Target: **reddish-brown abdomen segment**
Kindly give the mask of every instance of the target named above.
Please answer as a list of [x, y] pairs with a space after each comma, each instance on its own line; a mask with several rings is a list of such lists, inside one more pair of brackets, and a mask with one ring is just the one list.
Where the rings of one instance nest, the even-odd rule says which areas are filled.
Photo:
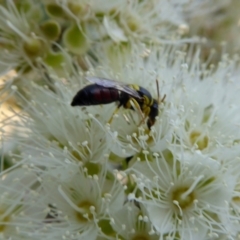
[[80, 90], [73, 99], [71, 105], [74, 106], [82, 106], [93, 105], [106, 104], [111, 103], [116, 101], [120, 101], [121, 97], [121, 93], [119, 90], [112, 88], [108, 88], [100, 86], [95, 84], [91, 84]]

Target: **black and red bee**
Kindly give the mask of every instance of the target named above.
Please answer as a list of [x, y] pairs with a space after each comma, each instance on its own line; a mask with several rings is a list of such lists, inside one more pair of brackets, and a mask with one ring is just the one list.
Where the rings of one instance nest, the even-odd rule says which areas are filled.
[[[87, 77], [86, 79], [94, 84], [89, 85], [78, 91], [72, 101], [71, 106], [86, 106], [93, 105], [106, 104], [118, 101], [119, 103], [113, 115], [117, 112], [120, 107], [123, 107], [127, 109], [134, 109], [133, 105], [140, 111], [143, 119], [141, 122], [143, 122], [148, 116], [147, 125], [149, 129], [154, 125], [155, 119], [159, 113], [158, 107], [160, 102], [164, 102], [165, 96], [161, 99], [155, 100], [151, 95], [146, 89], [138, 85], [126, 84], [119, 82], [103, 78], [95, 77]], [[157, 83], [158, 97], [159, 97], [158, 81]], [[113, 117], [109, 121], [110, 124]]]

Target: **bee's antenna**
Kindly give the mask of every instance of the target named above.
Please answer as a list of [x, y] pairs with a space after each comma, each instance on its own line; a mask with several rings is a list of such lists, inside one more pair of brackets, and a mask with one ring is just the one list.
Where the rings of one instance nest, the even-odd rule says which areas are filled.
[[159, 82], [157, 78], [156, 80], [157, 91], [158, 99], [158, 104], [161, 104], [159, 103], [164, 102], [165, 98], [166, 98], [166, 94], [165, 93], [163, 97], [161, 100], [159, 86]]
[[158, 99], [158, 104], [160, 104], [161, 100], [160, 101], [160, 96], [159, 83], [157, 78], [156, 80], [157, 93]]

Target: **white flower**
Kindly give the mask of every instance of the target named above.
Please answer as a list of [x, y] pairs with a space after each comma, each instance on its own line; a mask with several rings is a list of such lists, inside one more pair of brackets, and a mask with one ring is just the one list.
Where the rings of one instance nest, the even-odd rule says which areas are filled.
[[226, 60], [221, 63], [213, 73], [204, 68], [200, 69], [200, 71], [195, 71], [194, 66], [188, 70], [183, 70], [181, 74], [175, 82], [174, 93], [167, 98], [178, 108], [178, 116], [174, 123], [175, 127], [173, 145], [181, 145], [181, 148], [192, 150], [200, 150], [204, 154], [216, 156], [219, 149], [230, 148], [237, 144], [240, 137], [239, 119], [239, 115], [236, 113], [239, 106], [238, 102], [239, 94], [239, 89], [237, 85], [237, 79], [231, 72], [235, 67], [235, 62]]
[[[121, 61], [117, 63], [99, 62], [97, 68], [93, 63], [88, 72], [74, 71], [70, 73], [66, 72], [66, 79], [60, 79], [51, 70], [48, 78], [42, 78], [46, 82], [50, 80], [49, 87], [24, 84], [23, 93], [16, 91], [27, 114], [20, 114], [22, 122], [18, 124], [19, 128], [27, 129], [25, 133], [16, 138], [22, 155], [18, 156], [26, 166], [33, 168], [39, 175], [43, 182], [42, 188], [44, 197], [39, 199], [39, 206], [49, 209], [42, 220], [36, 236], [42, 232], [44, 237], [54, 231], [57, 238], [63, 237], [77, 239], [80, 230], [82, 237], [92, 233], [92, 238], [109, 239], [122, 235], [122, 206], [110, 211], [105, 215], [100, 209], [106, 207], [100, 197], [106, 182], [117, 183], [113, 169], [123, 165], [124, 172], [118, 175], [124, 186], [115, 187], [126, 193], [119, 193], [122, 200], [127, 193], [129, 202], [134, 200], [147, 223], [142, 232], [148, 232], [160, 234], [160, 238], [176, 239], [176, 238], [204, 240], [209, 237], [220, 236], [237, 236], [239, 215], [233, 212], [239, 210], [234, 201], [238, 195], [239, 141], [239, 91], [235, 75], [230, 74], [235, 68], [236, 61], [225, 58], [215, 70], [200, 63], [197, 51], [190, 63], [186, 59], [185, 53], [177, 51], [178, 47], [165, 47], [161, 49], [136, 53], [127, 61]], [[160, 99], [166, 94], [165, 100], [158, 106], [159, 113], [151, 127], [147, 127], [148, 113], [143, 122], [141, 113], [134, 104], [126, 109], [122, 107], [109, 123], [109, 121], [115, 109], [115, 100], [112, 104], [87, 106], [73, 108], [70, 104], [77, 91], [89, 84], [85, 76], [102, 77], [119, 81], [115, 84], [134, 84], [148, 90], [150, 94], [147, 98]], [[86, 218], [90, 215], [92, 219], [80, 226], [75, 213], [80, 211], [78, 203], [83, 201], [84, 196], [95, 201], [87, 205]], [[86, 189], [79, 197], [79, 201], [73, 198], [72, 191], [79, 192], [82, 188]], [[157, 78], [160, 86], [160, 97], [156, 85]], [[126, 237], [134, 237], [127, 228]], [[138, 210], [133, 206], [134, 216]], [[115, 166], [109, 163], [112, 161], [116, 162]], [[70, 216], [71, 222], [64, 217]], [[113, 196], [114, 187], [110, 187]], [[124, 165], [131, 158], [131, 162]], [[49, 235], [49, 239], [56, 237]], [[51, 221], [46, 223], [46, 218]], [[102, 61], [107, 60], [103, 56]]]
[[[188, 30], [189, 15], [185, 16], [187, 10], [195, 15], [201, 6], [209, 11], [207, 0], [202, 3], [197, 1], [189, 2], [185, 0], [177, 1], [159, 0], [143, 1], [123, 1], [115, 0], [110, 2], [105, 0], [91, 1], [60, 0], [28, 1], [23, 1], [16, 3], [11, 0], [3, 4], [0, 9], [1, 15], [0, 21], [1, 37], [1, 71], [8, 70], [13, 68], [18, 71], [25, 72], [33, 68], [42, 66], [38, 64], [38, 59], [43, 59], [46, 64], [54, 68], [61, 68], [61, 64], [65, 63], [65, 58], [59, 51], [64, 47], [76, 56], [92, 55], [96, 58], [99, 57], [95, 53], [96, 49], [107, 47], [110, 52], [116, 43], [129, 43], [131, 48], [135, 48], [136, 43], [143, 43], [148, 44], [153, 42], [158, 43], [173, 43], [190, 42], [196, 40], [190, 39], [181, 39], [181, 35], [186, 33]], [[214, 1], [210, 1], [209, 6], [214, 2], [215, 9], [219, 9], [222, 4]], [[205, 11], [200, 11], [203, 16]], [[117, 46], [123, 48], [127, 46]]]
[[118, 27], [115, 21], [111, 21], [106, 17], [104, 17], [103, 21], [104, 27], [105, 25], [106, 30], [111, 38], [116, 42], [126, 42], [128, 41], [123, 31], [120, 27]]
[[[104, 117], [104, 119], [111, 116], [111, 112], [105, 112], [105, 115], [99, 118], [95, 114], [104, 113], [100, 112], [101, 107], [92, 110], [88, 109], [73, 108], [70, 104], [73, 97], [79, 89], [73, 88], [69, 85], [62, 82], [54, 84], [54, 91], [44, 87], [38, 86], [34, 84], [25, 91], [25, 96], [18, 92], [18, 96], [23, 105], [26, 104], [26, 110], [28, 116], [21, 115], [21, 123], [18, 124], [18, 129], [27, 129], [27, 136], [19, 138], [21, 148], [25, 157], [32, 156], [32, 162], [36, 164], [48, 167], [57, 163], [48, 160], [53, 154], [58, 161], [58, 164], [62, 165], [63, 161], [61, 154], [65, 152], [65, 157], [69, 158], [71, 162], [76, 164], [80, 162], [85, 163], [90, 162], [98, 164], [106, 161], [105, 155], [110, 153], [110, 139], [104, 125], [104, 122], [101, 118]], [[31, 144], [28, 143], [30, 139]]]
[[[227, 48], [231, 48], [233, 41], [236, 45], [237, 41], [235, 39], [237, 32], [233, 30], [237, 28], [238, 15], [236, 9], [238, 9], [238, 1], [226, 0], [210, 0], [212, 1], [204, 0], [195, 0], [190, 2], [190, 0], [186, 6], [184, 15], [188, 21], [190, 28], [190, 34], [199, 35], [199, 34], [203, 35], [208, 39], [210, 44], [205, 44], [204, 48], [209, 50], [209, 53], [215, 47], [219, 48], [218, 44], [222, 41], [228, 40]], [[221, 54], [216, 53], [219, 58]], [[228, 22], [228, 24], [225, 23]]]
[[[135, 150], [143, 149], [149, 147], [154, 150], [174, 147], [174, 152], [179, 145], [179, 150], [183, 148], [189, 151], [200, 151], [204, 154], [210, 154], [216, 157], [221, 149], [230, 148], [237, 144], [240, 138], [239, 117], [237, 113], [239, 110], [239, 95], [238, 78], [235, 74], [237, 59], [230, 60], [225, 55], [217, 67], [208, 68], [199, 61], [199, 52], [192, 56], [190, 64], [186, 58], [186, 53], [178, 51], [176, 47], [163, 48], [159, 50], [154, 49], [150, 51], [147, 57], [143, 57], [135, 53], [129, 61], [125, 62], [118, 62], [119, 66], [114, 63], [107, 62], [103, 56], [102, 68], [96, 69], [91, 69], [90, 74], [94, 76], [100, 76], [121, 81], [128, 83], [133, 83], [145, 88], [151, 93], [153, 98], [157, 99], [157, 94], [155, 80], [159, 79], [160, 90], [161, 96], [166, 95], [165, 101], [160, 105], [158, 121], [154, 124], [153, 129], [154, 135], [158, 140], [149, 145], [149, 134], [141, 130], [133, 129], [134, 125], [137, 126], [141, 120], [141, 114], [133, 114], [133, 111], [128, 111], [130, 115], [123, 113], [128, 117], [130, 124], [128, 124], [122, 114], [122, 110], [118, 112], [119, 117], [110, 124], [118, 133], [118, 138], [133, 145]], [[131, 134], [135, 135], [133, 141]], [[142, 144], [144, 139], [146, 144]], [[121, 124], [117, 123], [121, 120]]]
[[131, 240], [138, 239], [158, 240], [159, 238], [156, 234], [148, 217], [144, 211], [130, 202], [130, 203], [125, 204], [122, 209], [117, 212], [113, 214], [113, 218], [115, 219], [114, 224], [112, 224], [113, 227], [118, 234], [125, 239]]
[[169, 237], [169, 239], [174, 239], [179, 235], [181, 239], [205, 239], [208, 235], [213, 236], [216, 234], [227, 234], [236, 235], [236, 231], [233, 231], [230, 222], [226, 226], [225, 221], [232, 219], [229, 210], [229, 203], [234, 192], [234, 186], [236, 183], [236, 177], [232, 177], [230, 170], [221, 169], [220, 164], [213, 160], [196, 154], [190, 156], [182, 153], [180, 160], [176, 159], [174, 155], [165, 159], [162, 154], [154, 154], [155, 160], [152, 162], [146, 161], [145, 163], [139, 162], [132, 167], [137, 185], [138, 189], [136, 197], [131, 194], [131, 198], [141, 203], [148, 213], [149, 219], [160, 235], [162, 240], [164, 235]]
[[35, 219], [42, 219], [44, 211], [40, 207], [35, 205], [35, 201], [38, 199], [38, 195], [37, 190], [38, 190], [39, 182], [37, 177], [31, 169], [14, 169], [10, 171], [7, 170], [1, 173], [0, 188], [1, 193], [0, 202], [0, 239], [31, 239], [31, 235], [37, 227], [35, 224]]
[[[167, 149], [168, 145], [172, 138], [172, 133], [173, 129], [170, 122], [173, 116], [172, 112], [168, 110], [166, 111], [162, 106], [162, 109], [160, 105], [160, 112], [153, 127], [149, 130], [145, 125], [146, 124], [139, 125], [141, 122], [141, 117], [139, 113], [133, 113], [128, 110], [120, 110], [119, 117], [113, 120], [111, 126], [110, 131], [115, 131], [117, 136], [115, 144], [111, 148], [112, 152], [119, 156], [130, 156], [135, 155], [136, 158], [140, 152], [145, 151], [156, 151], [156, 149], [159, 151]], [[129, 119], [128, 121], [124, 118], [126, 117]]]
[[0, 21], [1, 39], [0, 37], [1, 46], [0, 51], [1, 49], [0, 65], [1, 75], [3, 70], [6, 74], [6, 72], [13, 69], [17, 69], [21, 72], [24, 71], [29, 70], [30, 67], [34, 67], [34, 61], [37, 57], [42, 56], [44, 43], [41, 38], [35, 34], [39, 31], [36, 29], [36, 25], [29, 24], [29, 19], [36, 21], [36, 18], [40, 17], [38, 14], [37, 9], [33, 7], [33, 5], [29, 3], [29, 7], [30, 11], [25, 13], [18, 11], [18, 10], [13, 0], [8, 0], [5, 8], [2, 4], [0, 7]]
[[[146, 40], [150, 40], [159, 42], [161, 38], [165, 39], [169, 39], [174, 33], [180, 24], [184, 23], [182, 15], [183, 7], [184, 3], [180, 3], [177, 8], [176, 5], [169, 3], [169, 1], [149, 1], [145, 2], [123, 1], [111, 1], [111, 5], [107, 0], [103, 0], [99, 1], [93, 1], [89, 4], [92, 11], [96, 16], [99, 11], [103, 14], [103, 23], [110, 37], [114, 40], [116, 40], [116, 32], [122, 36], [118, 40], [119, 42], [123, 41], [124, 42], [127, 40], [133, 43], [133, 39], [135, 42], [138, 41], [145, 42]], [[107, 22], [115, 23], [112, 27], [112, 32]]]
[[57, 176], [51, 176], [47, 173], [42, 175], [43, 179], [41, 195], [44, 197], [39, 198], [39, 205], [45, 205], [48, 210], [46, 213], [46, 219], [41, 228], [38, 229], [40, 235], [47, 239], [71, 238], [72, 239], [96, 239], [97, 236], [105, 236], [107, 240], [114, 232], [111, 226], [111, 221], [114, 221], [111, 217], [114, 213], [122, 208], [124, 201], [124, 194], [123, 187], [114, 176], [108, 173], [103, 168], [98, 176], [96, 175], [92, 177], [86, 175], [80, 167], [78, 172], [72, 175], [68, 182], [59, 180]]

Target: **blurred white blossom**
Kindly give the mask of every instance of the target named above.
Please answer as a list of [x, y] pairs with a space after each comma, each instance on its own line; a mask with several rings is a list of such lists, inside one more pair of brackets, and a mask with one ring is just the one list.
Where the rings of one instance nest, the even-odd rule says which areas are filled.
[[[225, 53], [217, 65], [211, 64], [212, 54], [208, 55], [206, 61], [201, 60], [202, 50], [194, 42], [189, 23], [195, 17], [208, 16], [230, 4], [228, 0], [214, 1], [174, 1], [157, 0], [143, 1], [67, 0], [19, 1], [1, 1], [0, 12], [0, 74], [14, 68], [18, 74], [2, 85], [0, 104], [14, 100], [14, 107], [8, 107], [13, 113], [0, 122], [0, 136], [1, 189], [0, 206], [0, 239], [24, 239], [123, 240], [188, 240], [239, 239], [240, 230], [240, 173], [240, 120], [238, 55], [231, 58]], [[72, 107], [71, 102], [77, 92], [90, 84], [89, 77], [114, 79], [119, 95], [123, 91], [121, 86], [132, 89], [140, 87], [145, 101], [136, 97], [135, 103], [116, 109], [119, 102], [114, 100], [109, 104], [104, 104], [102, 99], [94, 99], [100, 103], [91, 107], [92, 100], [88, 99], [90, 105]], [[154, 101], [159, 112], [153, 125], [147, 125], [150, 115], [148, 110], [153, 108]], [[137, 102], [143, 112], [138, 109]], [[149, 97], [144, 91], [149, 91]]]
[[[44, 83], [51, 79], [52, 84], [43, 87], [35, 83], [25, 84], [29, 78], [25, 76], [21, 90], [15, 89], [18, 101], [24, 111], [19, 114], [21, 122], [11, 123], [19, 132], [16, 139], [20, 155], [16, 167], [23, 164], [32, 168], [40, 177], [40, 195], [45, 196], [39, 199], [41, 208], [48, 208], [48, 214], [40, 221], [44, 228], [37, 229], [36, 238], [46, 236], [53, 231], [53, 238], [61, 237], [79, 239], [89, 236], [93, 239], [113, 239], [117, 238], [128, 239], [137, 236], [145, 236], [150, 239], [203, 239], [221, 236], [237, 237], [239, 222], [238, 208], [239, 174], [236, 170], [239, 166], [239, 103], [239, 89], [235, 72], [237, 59], [233, 60], [224, 57], [218, 66], [209, 67], [201, 63], [198, 50], [189, 62], [189, 56], [175, 47], [163, 49], [152, 48], [145, 57], [138, 53], [132, 55], [128, 62], [118, 61], [118, 67], [102, 58], [101, 66], [90, 65], [88, 72], [83, 73], [79, 69], [67, 79], [60, 78], [51, 70], [42, 76]], [[108, 122], [114, 112], [115, 104], [77, 107], [71, 108], [70, 104], [77, 91], [88, 84], [85, 76], [95, 76], [108, 78], [129, 84], [134, 83], [147, 89], [157, 100], [156, 78], [159, 82], [161, 98], [166, 94], [166, 98], [159, 106], [159, 114], [154, 125], [149, 130], [145, 122], [140, 125], [141, 117], [137, 111], [121, 108], [110, 124]], [[76, 217], [76, 212], [82, 212], [79, 202], [91, 201], [84, 213], [93, 216], [81, 225]], [[111, 195], [110, 199], [102, 199], [105, 185], [109, 186], [107, 193]], [[127, 225], [121, 220], [127, 214]], [[111, 198], [118, 199], [117, 203], [111, 203]], [[6, 139], [11, 139], [12, 135], [6, 135]], [[106, 201], [111, 205], [105, 205]]]
[[47, 172], [43, 174], [42, 187], [40, 194], [45, 197], [39, 198], [38, 205], [43, 206], [47, 209], [45, 221], [41, 225], [43, 226], [38, 229], [40, 235], [47, 239], [67, 238], [78, 239], [96, 239], [97, 235], [102, 236], [107, 236], [112, 233], [111, 221], [113, 221], [111, 215], [116, 211], [120, 210], [124, 202], [124, 190], [119, 182], [114, 176], [109, 174], [103, 167], [98, 174], [91, 177], [87, 175], [82, 167], [79, 167], [79, 171], [77, 173], [73, 173], [71, 177], [68, 181], [59, 179], [55, 176], [52, 176], [51, 172]]
[[[184, 0], [178, 1], [159, 0], [143, 1], [139, 1], [115, 0], [110, 2], [105, 0], [93, 0], [89, 1], [81, 0], [44, 0], [40, 1], [32, 0], [25, 0], [19, 1], [9, 0], [2, 3], [0, 7], [0, 29], [1, 33], [0, 38], [0, 74], [9, 70], [14, 69], [20, 73], [26, 73], [36, 68], [43, 68], [39, 61], [42, 60], [46, 65], [59, 70], [66, 60], [64, 55], [61, 49], [66, 49], [74, 58], [78, 59], [78, 64], [84, 68], [84, 57], [87, 55], [97, 60], [99, 56], [95, 53], [96, 49], [107, 49], [110, 53], [116, 48], [126, 48], [135, 49], [137, 44], [145, 43], [149, 46], [153, 43], [158, 44], [179, 44], [183, 42], [188, 42], [197, 41], [193, 38], [187, 36], [189, 29], [188, 23], [197, 15], [201, 8], [201, 16], [204, 16], [220, 8], [227, 1], [188, 1]], [[214, 9], [208, 7], [214, 5]]]
[[233, 230], [230, 221], [234, 222], [234, 217], [231, 217], [229, 204], [234, 191], [233, 187], [236, 183], [236, 179], [232, 176], [232, 172], [226, 172], [225, 168], [221, 169], [221, 165], [216, 160], [208, 158], [198, 154], [189, 154], [182, 153], [180, 159], [177, 159], [175, 155], [166, 158], [156, 153], [153, 153], [155, 159], [151, 162], [137, 163], [132, 167], [138, 188], [140, 189], [132, 199], [140, 202], [148, 212], [149, 218], [159, 234], [160, 234], [162, 239], [165, 234], [174, 240], [179, 234], [180, 239], [205, 239], [206, 235], [213, 236], [223, 234], [230, 234], [235, 235], [237, 229]]

